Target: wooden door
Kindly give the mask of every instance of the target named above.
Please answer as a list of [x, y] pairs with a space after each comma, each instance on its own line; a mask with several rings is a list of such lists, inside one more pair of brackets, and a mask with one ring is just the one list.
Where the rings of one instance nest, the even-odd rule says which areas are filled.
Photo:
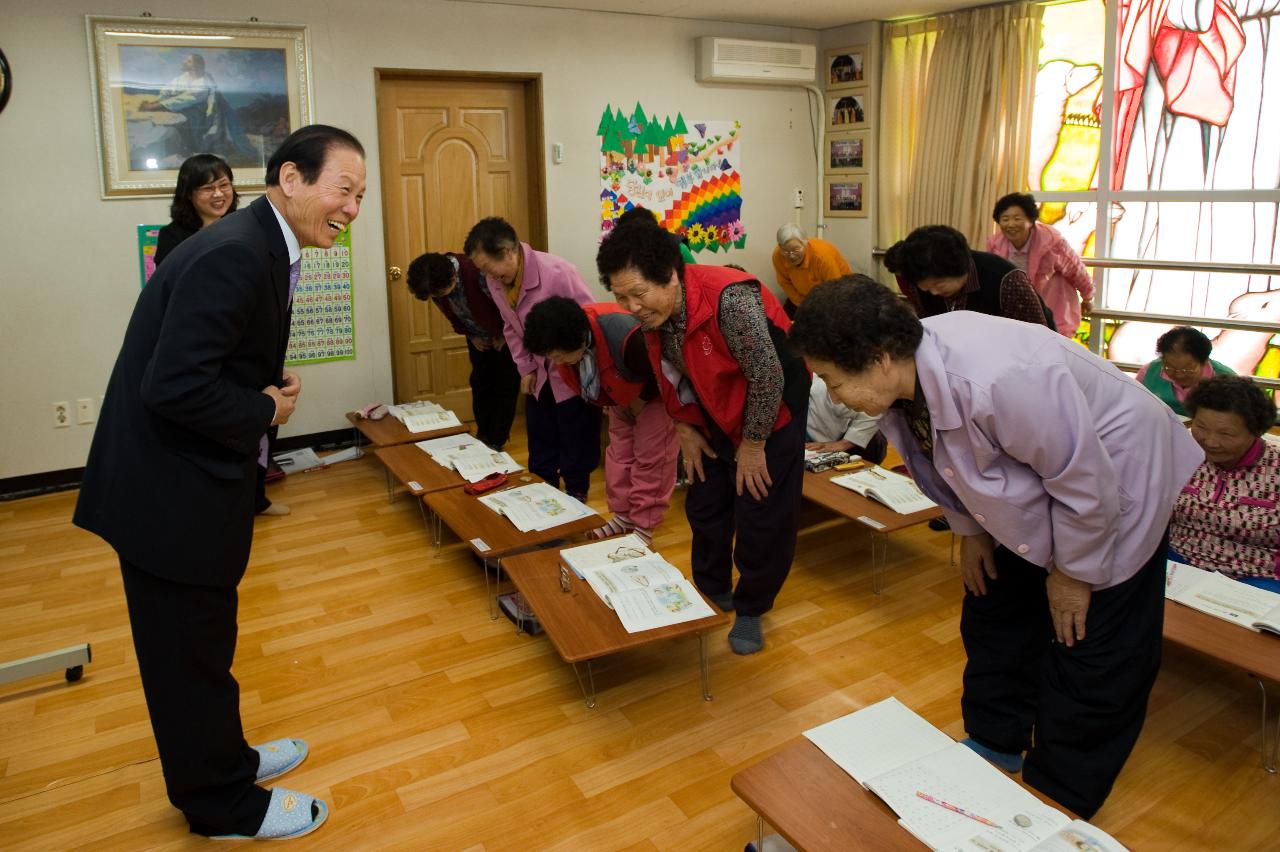
[[[465, 338], [455, 333], [433, 303], [416, 300], [408, 290], [405, 277], [410, 262], [423, 252], [461, 252], [466, 234], [481, 217], [500, 216], [508, 220], [524, 241], [545, 246], [541, 170], [536, 164], [541, 143], [537, 80], [438, 78], [382, 72], [378, 80], [379, 145], [394, 386], [396, 402], [429, 399], [455, 411], [462, 420], [471, 419], [470, 365]], [[404, 273], [396, 279], [394, 268]]]

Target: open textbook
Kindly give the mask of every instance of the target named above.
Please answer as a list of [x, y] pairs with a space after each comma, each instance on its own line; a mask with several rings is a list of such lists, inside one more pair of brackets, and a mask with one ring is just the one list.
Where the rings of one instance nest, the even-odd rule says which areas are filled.
[[573, 569], [618, 616], [627, 632], [634, 633], [709, 617], [715, 614], [690, 581], [674, 566], [668, 563], [659, 555], [651, 552], [637, 536], [630, 535], [562, 550], [561, 557], [565, 565]]
[[509, 520], [522, 532], [541, 531], [597, 514], [594, 510], [583, 503], [543, 482], [539, 482], [484, 495], [478, 499], [482, 503]]
[[956, 742], [893, 697], [805, 732], [805, 736], [862, 785], [883, 799], [896, 813], [903, 828], [932, 849], [972, 852], [1119, 852], [1125, 848], [1106, 833], [1082, 821], [1074, 820], [1043, 802], [964, 745]]
[[877, 466], [834, 477], [830, 481], [864, 496], [875, 500], [901, 514], [908, 514], [936, 507], [936, 503], [924, 495], [910, 478]]
[[452, 427], [461, 426], [461, 422], [453, 412], [429, 401], [416, 402], [387, 406], [388, 413], [403, 424], [408, 431], [414, 433], [431, 431]]
[[417, 442], [416, 446], [429, 454], [433, 460], [444, 467], [453, 469], [470, 482], [477, 482], [494, 472], [513, 473], [524, 469], [513, 457], [504, 452], [496, 452], [472, 436], [462, 434]]
[[1280, 594], [1245, 584], [1216, 572], [1211, 572], [1188, 565], [1169, 561], [1166, 568], [1166, 598], [1211, 615], [1256, 631], [1268, 631], [1280, 635]]

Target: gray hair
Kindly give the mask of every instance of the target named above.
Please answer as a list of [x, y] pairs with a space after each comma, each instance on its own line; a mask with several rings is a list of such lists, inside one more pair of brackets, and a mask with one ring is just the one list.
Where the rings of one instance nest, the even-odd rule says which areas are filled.
[[780, 246], [792, 239], [797, 239], [804, 244], [807, 240], [805, 233], [798, 225], [791, 223], [787, 223], [780, 227], [777, 232], [777, 243]]

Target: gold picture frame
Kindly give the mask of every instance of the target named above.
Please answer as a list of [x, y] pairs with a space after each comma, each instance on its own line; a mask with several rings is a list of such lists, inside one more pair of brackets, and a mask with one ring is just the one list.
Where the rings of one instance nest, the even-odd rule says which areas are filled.
[[833, 91], [869, 85], [870, 70], [868, 67], [869, 49], [867, 44], [847, 47], [825, 51], [825, 64], [826, 74], [825, 87], [827, 91]]
[[870, 200], [868, 190], [868, 175], [829, 176], [824, 179], [824, 212], [827, 217], [840, 218], [866, 218], [869, 214]]
[[870, 127], [870, 90], [866, 87], [828, 93], [825, 99], [826, 109], [827, 132], [862, 129]]
[[826, 148], [825, 173], [830, 174], [864, 174], [869, 172], [872, 137], [871, 130], [859, 130], [831, 132], [825, 135]]
[[238, 190], [252, 192], [265, 187], [265, 162], [288, 134], [312, 121], [312, 94], [307, 26], [297, 25], [86, 16], [103, 198], [171, 195], [182, 160], [196, 153], [214, 153], [226, 159], [234, 171]]

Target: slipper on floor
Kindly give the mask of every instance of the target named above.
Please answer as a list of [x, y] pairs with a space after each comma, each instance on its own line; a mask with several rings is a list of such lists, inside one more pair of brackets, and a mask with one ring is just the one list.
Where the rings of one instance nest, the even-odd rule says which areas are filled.
[[[210, 838], [216, 840], [252, 840], [294, 839], [313, 832], [324, 823], [328, 815], [328, 809], [325, 803], [309, 795], [281, 788], [271, 788], [271, 800], [261, 826], [254, 836], [236, 834], [218, 835]], [[313, 818], [311, 809], [314, 803], [317, 811]]]
[[260, 761], [255, 780], [260, 783], [276, 778], [294, 769], [306, 759], [309, 750], [306, 741], [287, 738], [252, 747], [260, 754]]

